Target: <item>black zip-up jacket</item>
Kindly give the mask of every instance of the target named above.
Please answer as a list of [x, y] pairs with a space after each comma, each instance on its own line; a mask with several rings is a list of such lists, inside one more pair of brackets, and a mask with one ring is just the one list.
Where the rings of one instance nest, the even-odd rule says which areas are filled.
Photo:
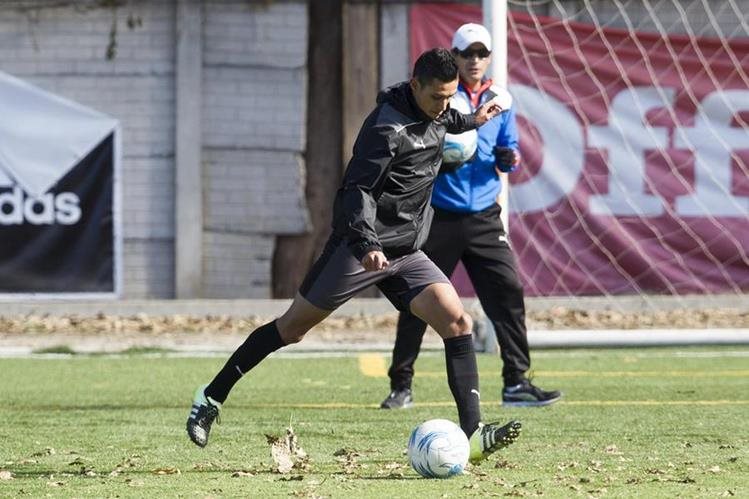
[[387, 257], [395, 257], [411, 253], [421, 248], [428, 236], [433, 213], [430, 204], [434, 180], [440, 168], [445, 133], [459, 133], [476, 128], [474, 117], [449, 109], [436, 120], [429, 118], [417, 105], [408, 82], [403, 82], [380, 92], [377, 98], [377, 105], [363, 123], [353, 149], [353, 153], [334, 203], [333, 218], [333, 236], [345, 239], [354, 256], [360, 260], [371, 251], [383, 251]]

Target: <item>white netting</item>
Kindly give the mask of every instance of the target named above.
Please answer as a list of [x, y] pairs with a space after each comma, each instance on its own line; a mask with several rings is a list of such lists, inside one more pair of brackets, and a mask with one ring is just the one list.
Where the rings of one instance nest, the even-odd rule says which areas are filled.
[[509, 32], [509, 79], [522, 123], [521, 142], [526, 170], [512, 179], [510, 231], [529, 296], [699, 294], [708, 297], [727, 294], [740, 295], [749, 289], [749, 76], [748, 1], [555, 1], [510, 1]]

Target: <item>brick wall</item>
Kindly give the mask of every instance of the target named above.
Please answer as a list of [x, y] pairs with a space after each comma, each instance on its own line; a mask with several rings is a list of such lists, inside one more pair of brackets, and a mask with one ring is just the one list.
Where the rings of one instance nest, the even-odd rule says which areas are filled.
[[[203, 192], [194, 195], [204, 201], [204, 296], [226, 298], [268, 298], [270, 287], [270, 260], [276, 233], [298, 233], [306, 229], [307, 217], [303, 189], [307, 19], [305, 2], [251, 2], [239, 0], [205, 2], [203, 10]], [[123, 254], [124, 298], [171, 298], [175, 293], [174, 241], [175, 237], [175, 0], [130, 0], [117, 8], [103, 7], [97, 1], [53, 2], [16, 0], [0, 3], [0, 69], [52, 92], [112, 116], [121, 122], [122, 134]]]
[[270, 298], [270, 265], [276, 233], [296, 234], [307, 230], [307, 216], [304, 194], [304, 167], [302, 155], [305, 137], [306, 93], [307, 9], [304, 3], [279, 3], [217, 2], [204, 10], [203, 54], [203, 174], [205, 231], [203, 241], [204, 296], [211, 298]]
[[[52, 92], [112, 116], [121, 121], [122, 133], [123, 250], [124, 297], [170, 297], [173, 293], [173, 251], [174, 105], [174, 4], [169, 1], [149, 2], [132, 2], [125, 8], [100, 8], [89, 2], [80, 2], [77, 8], [62, 5], [56, 7], [44, 2], [12, 2], [12, 6], [0, 4], [0, 69]], [[113, 38], [116, 42], [114, 58], [108, 59], [107, 52]], [[111, 38], [114, 25], [117, 33]]]

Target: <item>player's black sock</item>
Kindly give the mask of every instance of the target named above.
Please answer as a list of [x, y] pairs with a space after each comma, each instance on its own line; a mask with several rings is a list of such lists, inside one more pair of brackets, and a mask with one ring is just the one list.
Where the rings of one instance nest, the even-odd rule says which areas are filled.
[[448, 383], [457, 405], [460, 422], [460, 426], [469, 438], [478, 427], [480, 419], [480, 403], [478, 371], [472, 335], [468, 334], [456, 337], [444, 339]]
[[223, 367], [204, 391], [205, 395], [218, 402], [223, 403], [236, 382], [269, 354], [285, 346], [276, 326], [277, 322], [273, 321], [258, 328], [250, 334], [243, 344], [235, 351]]

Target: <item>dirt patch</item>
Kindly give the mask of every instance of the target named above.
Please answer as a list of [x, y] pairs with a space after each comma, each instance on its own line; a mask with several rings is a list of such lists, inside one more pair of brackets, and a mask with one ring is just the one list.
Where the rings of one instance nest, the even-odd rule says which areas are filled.
[[530, 329], [659, 329], [749, 328], [749, 311], [733, 309], [686, 309], [624, 312], [607, 310], [603, 311], [593, 311], [556, 307], [551, 309], [529, 314], [527, 321]]
[[[245, 333], [269, 321], [272, 317], [251, 316], [243, 317], [222, 316], [164, 315], [150, 315], [142, 314], [127, 316], [99, 314], [93, 316], [72, 315], [52, 316], [29, 315], [15, 316], [0, 316], [0, 334], [10, 335], [29, 334], [60, 334], [71, 333], [79, 335], [144, 334], [152, 335], [186, 333], [224, 334]], [[643, 329], [658, 328], [681, 329], [723, 328], [749, 328], [749, 312], [732, 309], [708, 309], [700, 310], [686, 309], [646, 312], [592, 311], [556, 307], [548, 310], [527, 312], [527, 328], [536, 330], [593, 329]], [[347, 316], [331, 316], [314, 329], [319, 332], [358, 331], [389, 331], [394, 329], [397, 321], [397, 312], [384, 314]]]
[[[90, 316], [72, 315], [30, 315], [0, 316], [0, 349], [23, 352], [61, 349], [65, 348], [78, 352], [114, 352], [142, 348], [157, 348], [181, 350], [230, 351], [242, 342], [249, 332], [274, 317], [249, 316], [245, 317], [203, 315], [153, 315], [141, 314], [126, 316], [101, 314]], [[593, 311], [555, 307], [550, 309], [528, 312], [527, 323], [530, 330], [609, 329], [685, 329], [723, 328], [749, 329], [749, 312], [735, 309], [685, 309], [644, 312]], [[300, 349], [318, 349], [355, 348], [358, 344], [388, 349], [392, 347], [395, 336], [397, 312], [380, 314], [344, 316], [332, 316], [312, 330], [300, 345]], [[432, 332], [424, 337], [424, 347], [439, 347], [442, 341]], [[479, 311], [472, 311], [477, 320], [481, 320]]]

